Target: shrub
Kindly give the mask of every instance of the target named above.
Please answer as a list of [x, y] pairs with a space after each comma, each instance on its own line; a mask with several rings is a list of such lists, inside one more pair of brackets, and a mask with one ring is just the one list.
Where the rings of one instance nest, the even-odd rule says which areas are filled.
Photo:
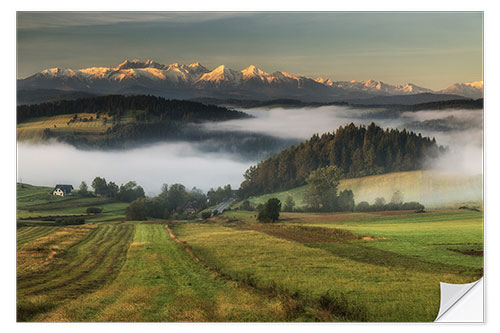
[[257, 219], [261, 222], [266, 223], [270, 222], [274, 222], [279, 219], [279, 215], [281, 208], [281, 203], [279, 199], [275, 198], [270, 198], [266, 203], [263, 208], [259, 213]]
[[295, 204], [295, 202], [292, 196], [288, 195], [286, 199], [284, 204], [283, 211], [290, 212], [292, 212], [294, 208]]
[[363, 212], [365, 212], [370, 211], [371, 207], [369, 203], [365, 201], [361, 201], [356, 207], [356, 211]]
[[98, 214], [102, 212], [103, 210], [102, 208], [96, 207], [88, 207], [86, 211], [88, 215], [89, 214]]
[[355, 206], [354, 197], [352, 190], [350, 190], [346, 189], [346, 190], [340, 192], [337, 198], [335, 207], [337, 212], [338, 211], [354, 211]]
[[56, 225], [81, 225], [85, 223], [85, 219], [80, 217], [65, 217], [67, 218], [56, 219], [55, 222]]
[[145, 220], [147, 216], [147, 210], [146, 203], [144, 198], [140, 198], [131, 202], [129, 206], [126, 209], [126, 218], [129, 220]]
[[203, 211], [201, 214], [202, 219], [207, 219], [211, 217], [211, 212], [209, 211]]
[[243, 210], [248, 211], [252, 211], [253, 209], [253, 207], [251, 205], [249, 200], [244, 200], [240, 206], [240, 209]]
[[421, 204], [417, 202], [406, 202], [402, 204], [402, 209], [405, 210], [422, 210], [425, 208], [424, 205]]

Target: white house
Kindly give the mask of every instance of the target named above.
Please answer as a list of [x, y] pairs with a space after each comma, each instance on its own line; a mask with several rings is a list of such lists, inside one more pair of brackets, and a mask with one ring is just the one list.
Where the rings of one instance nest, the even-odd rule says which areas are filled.
[[52, 193], [54, 195], [62, 196], [71, 195], [71, 191], [74, 189], [72, 185], [56, 185]]

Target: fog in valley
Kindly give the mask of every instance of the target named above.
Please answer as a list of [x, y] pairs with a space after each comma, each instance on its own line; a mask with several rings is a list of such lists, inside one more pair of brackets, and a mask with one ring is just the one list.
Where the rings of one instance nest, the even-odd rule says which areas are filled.
[[316, 133], [334, 132], [339, 126], [344, 126], [350, 123], [368, 125], [372, 122], [383, 128], [392, 128], [405, 129], [436, 139], [438, 144], [448, 147], [448, 152], [437, 161], [428, 161], [428, 167], [437, 168], [443, 171], [455, 173], [482, 174], [483, 110], [432, 110], [409, 112], [399, 112], [369, 109], [359, 109], [337, 106], [323, 106], [325, 107], [292, 109], [281, 108], [248, 110], [244, 111], [256, 117], [251, 119], [235, 120], [217, 123], [210, 123], [205, 125], [208, 129], [219, 130], [245, 131], [270, 134], [284, 138], [300, 138], [302, 142]]
[[147, 195], [155, 195], [159, 193], [163, 184], [183, 183], [188, 189], [195, 187], [206, 191], [211, 188], [230, 183], [233, 188], [238, 188], [244, 172], [249, 167], [249, 162], [243, 162], [231, 155], [216, 153], [208, 153], [204, 154], [198, 149], [196, 144], [188, 143], [167, 143], [163, 142], [137, 149], [111, 151], [79, 150], [69, 145], [60, 143], [36, 144], [18, 143], [18, 181], [31, 184], [53, 186], [57, 184], [72, 184], [76, 189], [82, 181], [86, 181], [90, 188], [92, 180], [97, 176], [103, 177], [108, 181], [112, 181], [119, 185], [131, 181], [135, 181], [144, 188]]
[[[162, 184], [182, 183], [188, 188], [196, 187], [206, 191], [210, 188], [230, 184], [236, 190], [243, 179], [243, 172], [250, 166], [258, 162], [258, 158], [252, 160], [233, 151], [213, 150], [207, 151], [205, 143], [179, 142], [162, 142], [133, 149], [112, 151], [80, 150], [68, 145], [59, 143], [35, 144], [18, 142], [18, 171], [17, 180], [28, 184], [53, 186], [57, 184], [72, 184], [76, 189], [83, 180], [90, 185], [94, 177], [100, 176], [119, 184], [133, 180], [143, 187], [148, 195], [156, 195], [161, 189]], [[332, 106], [290, 109], [279, 108], [243, 110], [256, 118], [203, 124], [207, 130], [219, 131], [224, 130], [260, 133], [299, 142], [307, 139], [315, 133], [333, 132], [339, 127], [351, 123], [369, 125], [372, 121], [383, 128], [403, 128], [435, 138], [439, 144], [448, 147], [448, 152], [437, 161], [428, 161], [428, 166], [447, 173], [482, 174], [482, 164], [483, 112], [479, 110], [440, 110], [409, 112], [400, 112]]]

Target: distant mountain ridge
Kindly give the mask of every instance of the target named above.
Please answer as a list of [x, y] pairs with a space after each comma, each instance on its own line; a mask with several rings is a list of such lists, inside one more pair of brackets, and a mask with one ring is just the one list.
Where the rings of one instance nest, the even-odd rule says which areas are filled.
[[409, 95], [425, 93], [450, 94], [473, 98], [481, 98], [483, 94], [482, 81], [469, 83], [457, 83], [441, 91], [435, 91], [409, 83], [404, 85], [392, 85], [379, 81], [372, 80], [364, 81], [335, 81], [323, 78], [312, 79], [304, 76], [298, 76], [279, 71], [268, 73], [252, 65], [242, 70], [234, 70], [223, 65], [211, 70], [196, 62], [188, 65], [176, 63], [165, 65], [152, 60], [142, 61], [136, 59], [124, 61], [114, 67], [92, 67], [75, 70], [71, 69], [55, 68], [47, 69], [26, 78], [17, 80], [18, 90], [54, 89], [85, 92], [95, 94], [142, 94], [147, 93], [164, 97], [185, 99], [205, 97], [251, 99], [293, 98], [305, 101], [339, 101], [347, 99], [360, 99], [378, 96]]

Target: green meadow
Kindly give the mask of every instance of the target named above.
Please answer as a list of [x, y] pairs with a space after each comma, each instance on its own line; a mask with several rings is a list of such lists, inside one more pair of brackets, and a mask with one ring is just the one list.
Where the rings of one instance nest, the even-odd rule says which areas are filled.
[[[90, 137], [98, 135], [105, 132], [114, 125], [113, 120], [108, 116], [102, 115], [97, 119], [97, 113], [76, 113], [77, 117], [77, 121], [71, 122], [75, 114], [69, 114], [32, 118], [17, 125], [16, 135], [18, 141], [29, 141], [34, 142], [42, 140], [44, 130], [48, 128], [54, 136], [66, 135], [71, 134], [80, 133]], [[120, 119], [120, 123], [128, 123], [133, 121], [133, 111], [126, 111]], [[87, 119], [87, 121], [83, 121], [79, 119]]]
[[[95, 197], [85, 197], [79, 196], [77, 192], [73, 195], [62, 197], [51, 195], [53, 188], [17, 183], [17, 219], [24, 221], [28, 220], [37, 221], [37, 218], [49, 217], [74, 216], [87, 216], [86, 220], [89, 222], [94, 222], [116, 220], [123, 220], [125, 216], [125, 210], [129, 203], [119, 202], [109, 198]], [[103, 209], [100, 214], [88, 216], [86, 211], [90, 207], [98, 207]]]
[[17, 321], [91, 321], [147, 321], [377, 321], [434, 321], [439, 309], [440, 295], [439, 282], [466, 283], [478, 280], [483, 275], [483, 213], [470, 210], [428, 210], [424, 213], [404, 211], [361, 213], [282, 213], [277, 223], [263, 224], [256, 221], [256, 213], [234, 210], [206, 220], [183, 222], [158, 220], [140, 221], [124, 221], [121, 203], [103, 202], [103, 198], [54, 197], [46, 195], [50, 189], [25, 185], [18, 192], [18, 211], [31, 217], [82, 214], [88, 206], [106, 207], [102, 215], [86, 217], [86, 224], [65, 226], [34, 224], [17, 226]]
[[[377, 197], [383, 197], [388, 203], [394, 192], [398, 191], [402, 192], [405, 202], [416, 201], [422, 203], [428, 208], [457, 208], [463, 205], [482, 207], [482, 200], [483, 188], [481, 175], [469, 176], [431, 171], [418, 171], [396, 172], [378, 175], [340, 180], [338, 187], [339, 191], [348, 189], [353, 191], [356, 204], [362, 201], [367, 201], [372, 205]], [[306, 185], [292, 189], [248, 198], [250, 202], [255, 205], [262, 204], [274, 197], [283, 202], [290, 196], [294, 199], [297, 208], [306, 207], [305, 196], [309, 186]]]
[[[405, 212], [395, 215], [379, 213], [324, 214], [282, 213], [282, 223], [264, 228], [253, 221], [255, 215], [244, 212], [227, 212], [225, 222], [218, 224], [189, 224], [177, 226], [175, 230], [197, 255], [215, 269], [225, 273], [232, 279], [243, 281], [250, 280], [259, 288], [267, 289], [271, 286], [291, 295], [297, 293], [308, 302], [321, 304], [322, 297], [329, 295], [343, 304], [343, 320], [394, 321], [433, 321], [437, 315], [439, 308], [439, 282], [464, 283], [475, 281], [482, 276], [483, 258], [483, 233], [482, 214], [477, 212], [447, 211], [435, 211], [421, 214]], [[360, 237], [327, 241], [322, 237], [330, 230], [344, 230]]]

